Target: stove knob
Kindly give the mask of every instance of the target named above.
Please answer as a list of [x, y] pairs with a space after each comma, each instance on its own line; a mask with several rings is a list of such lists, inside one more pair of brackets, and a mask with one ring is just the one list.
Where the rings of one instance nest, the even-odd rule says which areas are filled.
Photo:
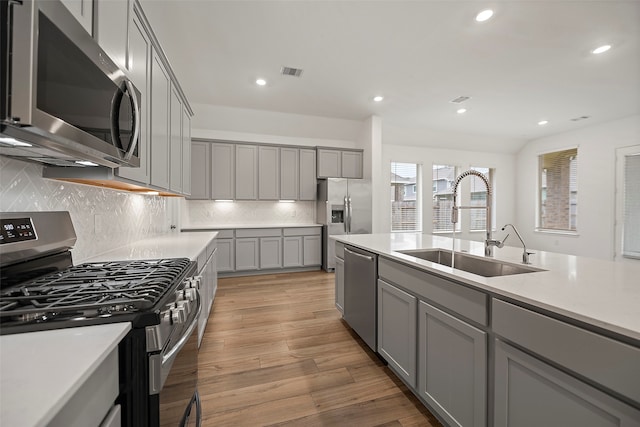
[[196, 289], [190, 288], [189, 289], [185, 289], [185, 296], [187, 301], [194, 301], [196, 298], [197, 293]]
[[196, 276], [191, 280], [192, 286], [190, 287], [197, 289], [199, 289], [201, 284], [202, 276]]
[[185, 310], [183, 307], [179, 307], [171, 310], [171, 314], [172, 322], [175, 324], [181, 324], [185, 322], [186, 321], [186, 317]]
[[186, 300], [181, 301], [177, 302], [178, 308], [183, 308], [185, 313], [188, 315], [191, 311], [191, 305], [190, 301]]

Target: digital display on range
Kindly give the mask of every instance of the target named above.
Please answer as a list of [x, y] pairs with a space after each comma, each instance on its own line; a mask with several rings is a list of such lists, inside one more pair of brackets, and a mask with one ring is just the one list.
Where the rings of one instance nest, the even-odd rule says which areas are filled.
[[20, 218], [16, 219], [4, 219], [0, 220], [0, 244], [11, 243], [37, 239], [34, 227], [30, 218]]

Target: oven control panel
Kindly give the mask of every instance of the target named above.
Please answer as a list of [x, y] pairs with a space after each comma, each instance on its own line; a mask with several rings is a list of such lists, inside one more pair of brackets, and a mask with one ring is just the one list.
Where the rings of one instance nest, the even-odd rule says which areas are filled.
[[32, 223], [31, 218], [16, 218], [12, 219], [4, 219], [0, 220], [0, 244], [3, 244], [19, 242], [37, 239], [36, 233]]

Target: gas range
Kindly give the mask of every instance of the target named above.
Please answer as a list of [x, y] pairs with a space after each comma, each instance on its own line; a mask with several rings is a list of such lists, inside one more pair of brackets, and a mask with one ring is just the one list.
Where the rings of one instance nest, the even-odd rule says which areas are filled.
[[195, 276], [197, 264], [187, 258], [112, 261], [87, 263], [73, 266], [70, 250], [77, 240], [69, 212], [0, 212], [0, 335], [130, 321], [132, 329], [118, 346], [120, 394], [114, 405], [121, 407], [121, 426], [154, 427], [184, 425], [190, 421], [200, 425], [200, 404], [197, 389], [197, 323], [200, 309], [199, 278]]
[[148, 326], [158, 323], [160, 313], [166, 316], [170, 312], [162, 313], [164, 308], [173, 306], [176, 311], [176, 302], [194, 300], [194, 290], [188, 282], [186, 295], [176, 297], [174, 292], [188, 275], [193, 273], [193, 264], [188, 258], [164, 259], [87, 263], [69, 267], [33, 280], [14, 285], [0, 292], [0, 330], [2, 334], [121, 321], [135, 322], [135, 326]]

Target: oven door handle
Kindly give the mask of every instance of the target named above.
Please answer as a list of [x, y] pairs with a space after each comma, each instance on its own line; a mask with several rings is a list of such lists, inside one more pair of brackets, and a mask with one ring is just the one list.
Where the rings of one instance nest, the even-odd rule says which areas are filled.
[[192, 333], [194, 329], [197, 325], [200, 314], [201, 308], [201, 302], [199, 292], [196, 292], [197, 298], [197, 305], [198, 309], [192, 321], [189, 325], [185, 332], [178, 341], [167, 353], [163, 355], [162, 362], [162, 370], [164, 371], [166, 365], [170, 366], [177, 355], [187, 342]]

